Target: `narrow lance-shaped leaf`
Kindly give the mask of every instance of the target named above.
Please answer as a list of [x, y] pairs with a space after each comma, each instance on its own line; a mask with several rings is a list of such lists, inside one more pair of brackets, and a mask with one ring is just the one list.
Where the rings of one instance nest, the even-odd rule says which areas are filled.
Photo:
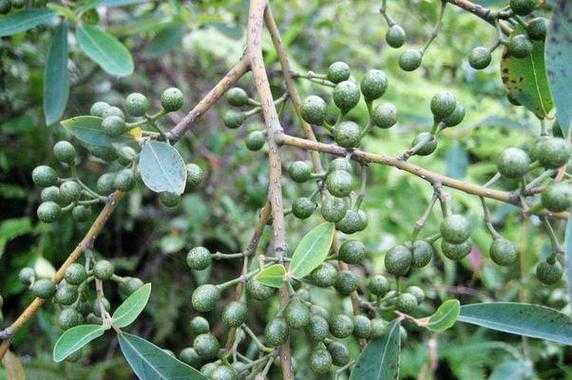
[[65, 110], [69, 95], [69, 73], [67, 68], [68, 54], [68, 23], [62, 22], [55, 31], [52, 37], [45, 69], [44, 74], [43, 103], [46, 124], [50, 125], [61, 118]]
[[311, 230], [304, 236], [297, 246], [292, 257], [289, 268], [290, 272], [294, 278], [301, 279], [307, 275], [320, 265], [327, 257], [332, 243], [335, 229], [334, 223], [322, 223]]
[[39, 25], [50, 22], [56, 14], [52, 11], [46, 8], [42, 8], [40, 9], [28, 9], [16, 12], [12, 12], [8, 15], [0, 18], [0, 37], [8, 36], [11, 35], [28, 30]]
[[144, 145], [140, 155], [139, 166], [142, 180], [149, 189], [156, 192], [170, 192], [178, 194], [183, 194], [186, 183], [187, 175], [187, 170], [183, 159], [177, 150], [167, 143], [158, 141], [150, 141]]
[[267, 286], [275, 288], [280, 288], [283, 284], [286, 271], [285, 267], [281, 264], [273, 264], [263, 269], [255, 276], [256, 280]]
[[139, 379], [144, 380], [154, 380], [158, 379], [173, 380], [179, 379], [196, 380], [206, 380], [207, 378], [198, 371], [172, 356], [162, 349], [140, 337], [123, 332], [118, 334], [119, 342], [121, 350], [125, 358]]
[[90, 324], [86, 325], [79, 325], [65, 331], [55, 343], [53, 351], [53, 360], [56, 362], [60, 362], [93, 340], [103, 335], [106, 329], [101, 325]]
[[387, 332], [382, 336], [370, 342], [359, 356], [350, 376], [350, 380], [361, 380], [365, 379], [372, 380], [393, 380], [398, 379], [399, 371], [399, 357], [401, 341], [400, 322], [396, 319], [387, 326]]
[[564, 314], [552, 309], [539, 305], [505, 302], [500, 302], [496, 303], [484, 303], [465, 305], [461, 306], [461, 313], [458, 319], [459, 321], [473, 324], [496, 330], [514, 334], [547, 340], [568, 345], [572, 345], [572, 320]]
[[143, 311], [149, 300], [151, 292], [151, 284], [149, 283], [144, 285], [131, 294], [115, 311], [112, 316], [112, 324], [119, 328], [125, 327], [134, 322], [141, 312]]

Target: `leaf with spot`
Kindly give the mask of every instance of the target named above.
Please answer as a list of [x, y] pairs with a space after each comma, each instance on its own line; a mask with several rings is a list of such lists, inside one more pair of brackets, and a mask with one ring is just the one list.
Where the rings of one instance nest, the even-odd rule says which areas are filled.
[[166, 142], [154, 141], [150, 141], [144, 145], [140, 155], [139, 166], [141, 177], [145, 185], [151, 190], [155, 192], [169, 192], [178, 194], [182, 194], [185, 188], [187, 177], [187, 171], [184, 160], [176, 149]]

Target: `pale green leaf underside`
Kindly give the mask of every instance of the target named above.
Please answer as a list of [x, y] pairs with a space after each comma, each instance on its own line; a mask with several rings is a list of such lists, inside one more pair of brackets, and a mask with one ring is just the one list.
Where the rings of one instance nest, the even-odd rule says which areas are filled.
[[184, 160], [176, 149], [167, 143], [158, 141], [150, 141], [144, 145], [140, 155], [139, 166], [142, 180], [149, 189], [155, 192], [169, 192], [178, 194], [182, 194], [185, 188], [187, 177], [187, 172]]
[[256, 280], [267, 286], [275, 288], [280, 288], [283, 284], [286, 271], [285, 267], [281, 264], [274, 264], [265, 268], [259, 273], [255, 276]]
[[290, 272], [293, 278], [301, 279], [307, 275], [320, 265], [327, 257], [332, 243], [335, 229], [334, 223], [322, 223], [311, 230], [304, 236], [297, 246], [292, 257], [289, 268]]
[[79, 325], [65, 331], [55, 343], [53, 351], [53, 360], [56, 362], [60, 362], [93, 340], [103, 335], [106, 329], [102, 325], [89, 324], [85, 325]]
[[459, 301], [455, 299], [445, 301], [443, 304], [441, 304], [434, 314], [429, 317], [427, 327], [430, 330], [436, 332], [441, 332], [448, 329], [454, 325], [460, 313], [460, 305]]
[[115, 311], [112, 316], [112, 324], [118, 328], [122, 328], [127, 326], [136, 320], [136, 319], [144, 309], [149, 300], [151, 292], [151, 284], [149, 283], [144, 285], [131, 294]]

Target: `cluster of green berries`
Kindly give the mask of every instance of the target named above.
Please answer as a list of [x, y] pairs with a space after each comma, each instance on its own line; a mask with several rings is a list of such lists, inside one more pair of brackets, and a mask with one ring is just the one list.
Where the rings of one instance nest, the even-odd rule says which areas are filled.
[[[417, 48], [407, 48], [400, 54], [398, 63], [402, 70], [410, 72], [415, 70], [421, 66], [424, 50]], [[385, 40], [388, 46], [395, 49], [401, 48], [406, 43], [407, 35], [403, 27], [393, 22], [389, 27], [386, 33]]]
[[22, 9], [26, 5], [26, 1], [24, 0], [0, 0], [0, 14], [3, 15], [7, 14], [13, 9]]

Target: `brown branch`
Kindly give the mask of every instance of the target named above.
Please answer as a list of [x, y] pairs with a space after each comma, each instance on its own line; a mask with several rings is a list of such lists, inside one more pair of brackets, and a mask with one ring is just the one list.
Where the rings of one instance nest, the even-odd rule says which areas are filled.
[[[496, 19], [500, 16], [498, 12], [495, 12], [489, 8], [484, 7], [478, 4], [472, 2], [468, 0], [446, 0], [447, 2], [475, 15], [490, 24], [491, 26], [496, 27]], [[508, 26], [503, 23], [499, 23], [500, 26], [503, 32], [510, 34], [511, 30]]]

